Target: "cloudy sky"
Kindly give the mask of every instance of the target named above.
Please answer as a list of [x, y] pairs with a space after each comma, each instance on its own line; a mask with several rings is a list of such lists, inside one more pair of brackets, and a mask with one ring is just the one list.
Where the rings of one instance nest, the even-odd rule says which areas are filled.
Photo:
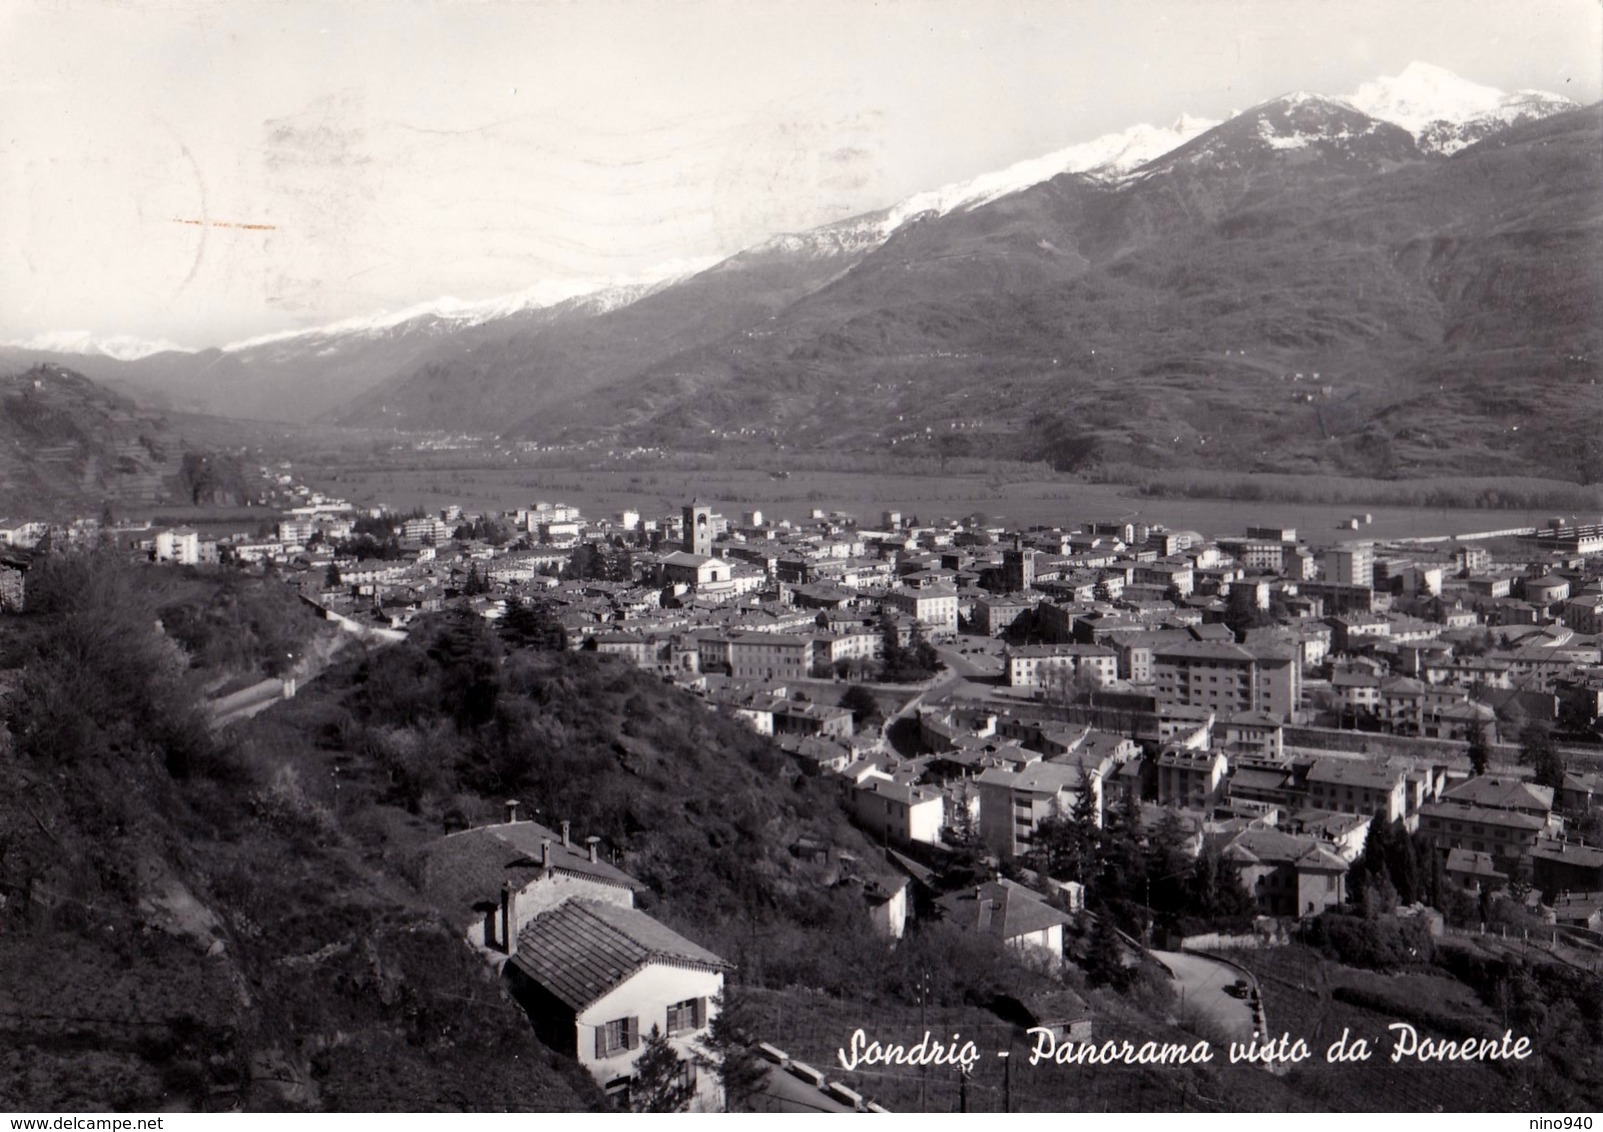
[[403, 306], [443, 295], [479, 300], [551, 280], [639, 275], [665, 263], [731, 253], [770, 234], [827, 222], [1141, 122], [1167, 123], [1183, 112], [1216, 118], [1291, 89], [1340, 94], [1420, 59], [1501, 89], [1537, 88], [1594, 103], [1603, 87], [1603, 20], [1597, 0], [1316, 0], [1125, 0], [1120, 4], [1074, 0], [373, 0], [0, 0], [0, 341], [71, 329], [209, 344]]

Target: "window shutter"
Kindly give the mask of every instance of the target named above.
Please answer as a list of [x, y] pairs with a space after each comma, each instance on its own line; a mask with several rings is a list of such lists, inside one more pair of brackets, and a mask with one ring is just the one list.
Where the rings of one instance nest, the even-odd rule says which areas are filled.
[[704, 1027], [707, 1023], [708, 1019], [707, 1010], [707, 1001], [706, 997], [699, 997], [695, 1000], [694, 1019], [694, 1028], [698, 1029]]
[[606, 1057], [608, 1052], [606, 1038], [607, 1028], [605, 1024], [595, 1026], [595, 1055], [598, 1059]]
[[638, 1016], [630, 1016], [626, 1022], [626, 1047], [630, 1050], [636, 1049], [639, 1044], [639, 1021]]

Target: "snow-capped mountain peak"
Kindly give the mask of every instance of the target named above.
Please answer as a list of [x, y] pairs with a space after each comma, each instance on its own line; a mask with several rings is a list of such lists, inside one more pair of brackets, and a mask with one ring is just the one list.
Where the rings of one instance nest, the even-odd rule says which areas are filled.
[[1361, 85], [1346, 101], [1370, 116], [1396, 124], [1416, 134], [1435, 121], [1463, 121], [1495, 110], [1505, 97], [1503, 91], [1466, 80], [1438, 66], [1417, 61], [1409, 64], [1398, 76], [1379, 78]]
[[[482, 300], [462, 300], [447, 296], [397, 309], [343, 319], [314, 327], [274, 332], [221, 345], [222, 353], [239, 354], [271, 346], [297, 346], [323, 340], [333, 343], [381, 336], [413, 323], [425, 329], [466, 327], [525, 312], [539, 311], [570, 303], [590, 314], [600, 314], [626, 306], [646, 295], [715, 265], [720, 257], [671, 261], [644, 272], [600, 280], [547, 280], [513, 293]], [[147, 340], [128, 335], [100, 336], [89, 330], [43, 332], [26, 340], [0, 342], [0, 346], [32, 352], [111, 358], [125, 363], [163, 353], [195, 354], [202, 351], [167, 340]], [[332, 346], [320, 352], [327, 353], [338, 347]]]
[[955, 210], [975, 208], [1066, 173], [1080, 174], [1101, 180], [1114, 181], [1159, 156], [1174, 149], [1216, 125], [1217, 121], [1182, 114], [1167, 128], [1143, 123], [963, 181], [911, 196], [890, 209], [887, 221], [893, 229], [909, 217], [931, 212], [942, 214]]
[[113, 335], [99, 338], [90, 330], [72, 330], [41, 333], [27, 340], [2, 342], [2, 346], [28, 351], [108, 357], [125, 363], [163, 352], [194, 353], [194, 349], [166, 340], [147, 340], [128, 335]]
[[423, 319], [458, 327], [475, 325], [521, 313], [547, 309], [571, 302], [580, 304], [591, 313], [598, 314], [623, 307], [656, 290], [704, 270], [718, 262], [718, 257], [692, 260], [676, 260], [641, 273], [602, 280], [546, 280], [514, 293], [483, 300], [464, 301], [448, 295], [395, 310], [354, 317], [311, 328], [278, 332], [229, 343], [221, 348], [226, 353], [238, 353], [269, 345], [320, 338], [372, 337]]
[[1064, 174], [1077, 174], [1108, 183], [1117, 183], [1138, 168], [1220, 124], [1214, 120], [1181, 113], [1167, 128], [1144, 123], [971, 178], [914, 194], [885, 209], [799, 233], [782, 234], [761, 242], [749, 251], [829, 255], [859, 252], [883, 243], [897, 230], [913, 220], [976, 208]]
[[1362, 84], [1357, 91], [1345, 97], [1346, 102], [1371, 117], [1398, 125], [1413, 134], [1423, 150], [1449, 154], [1505, 126], [1574, 108], [1575, 104], [1562, 96], [1534, 90], [1522, 90], [1512, 94], [1462, 78], [1436, 65], [1415, 61], [1396, 76], [1384, 77]]

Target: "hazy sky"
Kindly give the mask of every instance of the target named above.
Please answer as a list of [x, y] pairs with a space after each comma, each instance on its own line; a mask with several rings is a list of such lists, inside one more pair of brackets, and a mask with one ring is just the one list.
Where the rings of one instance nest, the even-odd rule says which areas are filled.
[[1594, 103], [1603, 87], [1603, 20], [1597, 0], [1075, 2], [1071, 0], [527, 0], [523, 2], [198, 0], [0, 0], [0, 341], [77, 328], [205, 345], [447, 296], [482, 299], [552, 279], [625, 275], [669, 261], [730, 253], [775, 232], [807, 228], [1143, 121], [1166, 123], [1182, 112], [1217, 117], [1296, 88], [1339, 95], [1419, 59], [1504, 90], [1536, 87]]

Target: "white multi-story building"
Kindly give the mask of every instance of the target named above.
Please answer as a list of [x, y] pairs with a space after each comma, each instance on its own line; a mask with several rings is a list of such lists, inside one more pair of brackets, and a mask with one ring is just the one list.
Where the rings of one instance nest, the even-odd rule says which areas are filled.
[[903, 588], [887, 591], [883, 597], [884, 603], [891, 608], [905, 613], [924, 625], [932, 637], [948, 637], [956, 634], [958, 626], [958, 601], [955, 587], [943, 582], [917, 588]]

